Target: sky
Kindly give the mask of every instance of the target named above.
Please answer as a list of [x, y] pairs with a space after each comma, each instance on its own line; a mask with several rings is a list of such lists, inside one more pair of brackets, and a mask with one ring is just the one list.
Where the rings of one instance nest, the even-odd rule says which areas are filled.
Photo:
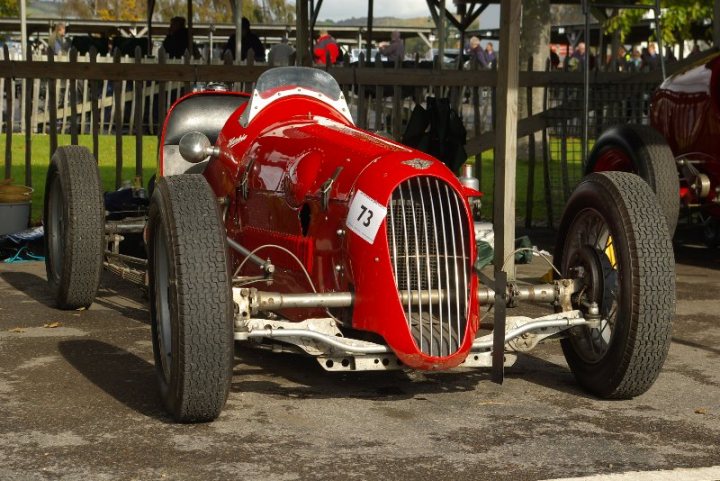
[[[430, 16], [426, 0], [375, 0], [374, 5], [374, 17], [394, 16], [401, 18], [424, 17]], [[353, 17], [367, 17], [368, 0], [324, 0], [320, 12], [319, 19], [343, 20]], [[497, 28], [499, 21], [499, 9], [497, 5], [492, 5], [480, 16], [480, 28]], [[452, 0], [445, 0], [448, 7], [452, 12], [454, 8]]]

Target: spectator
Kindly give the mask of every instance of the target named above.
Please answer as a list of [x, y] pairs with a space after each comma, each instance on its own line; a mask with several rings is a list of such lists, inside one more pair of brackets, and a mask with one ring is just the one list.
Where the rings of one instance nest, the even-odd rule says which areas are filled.
[[283, 36], [280, 43], [275, 45], [270, 49], [268, 57], [268, 62], [270, 66], [288, 66], [290, 58], [295, 51], [292, 47], [288, 45], [288, 40], [287, 36]]
[[690, 55], [694, 55], [695, 54], [700, 53], [700, 48], [698, 43], [694, 43], [693, 47], [690, 53]]
[[627, 52], [624, 46], [619, 46], [614, 59], [614, 63], [613, 68], [614, 66], [615, 71], [627, 71], [628, 67]]
[[[254, 60], [258, 62], [265, 62], [266, 58], [265, 49], [258, 36], [251, 31], [251, 26], [249, 20], [245, 17], [243, 17], [241, 23], [242, 36], [241, 41], [241, 60], [246, 61], [248, 50], [253, 50], [254, 54]], [[232, 34], [229, 38], [226, 45], [225, 50], [230, 51], [233, 58], [235, 58], [235, 53], [236, 35]]]
[[677, 58], [675, 57], [674, 52], [672, 48], [668, 46], [665, 51], [665, 56], [667, 64], [668, 63], [672, 63], [677, 62]]
[[184, 17], [176, 16], [171, 19], [167, 35], [163, 41], [163, 47], [165, 50], [168, 57], [176, 59], [183, 58], [185, 52], [188, 48], [189, 42], [189, 33], [186, 27], [186, 21]]
[[551, 70], [558, 70], [561, 68], [560, 65], [560, 58], [557, 52], [557, 48], [555, 45], [551, 45], [550, 48], [550, 52], [549, 56], [550, 66]]
[[405, 51], [404, 44], [399, 31], [393, 31], [391, 34], [391, 42], [382, 42], [378, 45], [379, 51], [382, 55], [387, 57], [389, 61], [394, 62], [398, 60], [402, 61], [404, 58], [404, 53]]
[[[575, 50], [568, 61], [568, 66], [569, 70], [583, 70], [585, 67], [585, 57], [587, 54], [585, 46], [585, 42], [579, 42], [575, 48]], [[591, 54], [590, 55], [587, 60], [588, 62], [588, 67], [591, 71], [595, 66], [595, 56]]]
[[641, 70], [642, 64], [642, 56], [640, 50], [636, 47], [634, 47], [630, 58], [627, 63], [627, 67], [628, 71], [637, 72]]
[[335, 64], [337, 62], [340, 52], [339, 47], [336, 41], [329, 33], [326, 29], [321, 29], [319, 37], [313, 48], [314, 61], [318, 64], [326, 64], [327, 55], [329, 54], [331, 64]]
[[494, 67], [497, 61], [496, 55], [494, 51], [494, 46], [492, 42], [488, 42], [482, 54], [480, 59], [480, 63], [483, 68], [490, 69]]
[[481, 47], [480, 40], [477, 36], [472, 36], [469, 41], [469, 44], [466, 52], [471, 59], [474, 57], [479, 64], [481, 61], [481, 57], [484, 53]]
[[53, 32], [49, 35], [48, 46], [52, 49], [55, 54], [66, 54], [68, 50], [68, 45], [65, 37], [66, 33], [66, 26], [64, 22], [60, 22], [55, 25]]
[[655, 43], [651, 42], [650, 41], [643, 57], [643, 66], [644, 70], [652, 71], [658, 69], [660, 65], [660, 59], [657, 52], [656, 48]]
[[580, 69], [585, 63], [585, 42], [581, 42], [577, 44], [570, 58], [575, 60], [579, 65]]

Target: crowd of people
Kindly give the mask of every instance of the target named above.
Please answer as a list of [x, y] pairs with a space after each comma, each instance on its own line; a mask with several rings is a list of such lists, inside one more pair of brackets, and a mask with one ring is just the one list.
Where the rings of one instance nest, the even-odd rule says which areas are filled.
[[[623, 45], [598, 64], [598, 56], [593, 48], [587, 48], [586, 43], [581, 41], [574, 45], [551, 45], [548, 61], [551, 70], [564, 70], [573, 71], [599, 68], [610, 71], [633, 72], [655, 71], [661, 67], [661, 58], [655, 43], [649, 40], [645, 46], [635, 44], [629, 48]], [[253, 29], [249, 19], [242, 17], [242, 36], [239, 46], [240, 59], [247, 62], [248, 52], [253, 51], [253, 60], [275, 66], [292, 65], [295, 51], [286, 34], [268, 50]], [[167, 34], [162, 43], [168, 59], [182, 59], [190, 47], [192, 57], [199, 58], [200, 53], [196, 43], [191, 45], [185, 17], [177, 16], [171, 19]], [[339, 43], [329, 32], [327, 28], [320, 28], [309, 53], [315, 65], [340, 64], [345, 60], [345, 52]], [[476, 36], [471, 36], [463, 49], [466, 69], [475, 61], [479, 69], [494, 69], [497, 65], [498, 56], [493, 41], [482, 41]], [[389, 40], [377, 43], [377, 51], [385, 62], [394, 63], [407, 60], [405, 44], [400, 31], [392, 31]], [[57, 22], [48, 39], [48, 47], [57, 55], [68, 54], [71, 44], [66, 35], [66, 23]], [[221, 56], [229, 54], [235, 60], [236, 54], [236, 38], [233, 33], [220, 51]], [[676, 61], [672, 48], [665, 48], [664, 62], [669, 63]], [[690, 54], [700, 51], [696, 43]], [[111, 38], [106, 40], [112, 48]]]
[[[591, 70], [600, 67], [608, 71], [631, 72], [647, 72], [661, 69], [661, 58], [655, 43], [649, 40], [647, 46], [635, 45], [628, 50], [624, 45], [619, 46], [615, 52], [607, 57], [601, 66], [597, 64], [597, 54], [588, 51], [584, 42], [578, 42], [574, 47], [568, 46], [569, 55], [562, 59], [558, 53], [558, 48], [555, 44], [550, 46], [549, 62], [551, 70], [566, 70], [573, 71], [586, 69], [588, 65]], [[665, 48], [664, 61], [670, 63], [677, 61], [672, 48]], [[689, 54], [699, 53], [699, 48], [696, 43]]]

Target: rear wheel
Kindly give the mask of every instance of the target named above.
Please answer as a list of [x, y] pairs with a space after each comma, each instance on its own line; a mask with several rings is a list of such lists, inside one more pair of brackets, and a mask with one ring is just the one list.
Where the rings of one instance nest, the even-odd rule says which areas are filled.
[[624, 125], [613, 127], [604, 132], [597, 141], [588, 159], [586, 173], [612, 171], [619, 171], [636, 173], [648, 183], [656, 196], [667, 222], [669, 232], [673, 236], [678, 220], [680, 203], [678, 171], [672, 151], [661, 134], [649, 126], [637, 125]]
[[599, 307], [600, 319], [593, 328], [584, 326], [571, 329], [561, 344], [569, 366], [580, 384], [592, 393], [605, 398], [631, 398], [647, 391], [659, 375], [670, 345], [671, 325], [675, 307], [675, 285], [674, 260], [670, 238], [659, 208], [646, 183], [635, 175], [621, 172], [608, 172], [600, 174], [592, 174], [582, 181], [573, 193], [562, 217], [555, 254], [564, 277], [581, 280], [581, 291], [573, 297], [574, 307], [588, 313], [588, 307], [594, 302]]
[[156, 371], [159, 380], [161, 396], [168, 411], [178, 422], [204, 422], [213, 420], [219, 415], [226, 401], [231, 380], [233, 355], [233, 305], [224, 228], [222, 224], [214, 195], [203, 176], [189, 174], [159, 178], [151, 201], [148, 224], [149, 284], [152, 325], [152, 337]]
[[57, 305], [62, 309], [75, 309], [89, 306], [94, 301], [99, 285], [102, 271], [105, 245], [104, 232], [104, 209], [101, 184], [96, 161], [88, 149], [78, 146], [61, 146], [53, 154], [47, 177], [44, 202], [45, 256], [47, 278]]

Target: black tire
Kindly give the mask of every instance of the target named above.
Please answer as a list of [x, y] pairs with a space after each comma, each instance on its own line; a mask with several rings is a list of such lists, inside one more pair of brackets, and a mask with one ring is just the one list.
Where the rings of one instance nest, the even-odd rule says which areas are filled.
[[458, 349], [462, 342], [457, 331], [445, 323], [441, 323], [436, 315], [431, 317], [429, 313], [423, 313], [422, 316], [418, 313], [412, 313], [410, 323], [411, 333], [416, 344], [421, 352], [435, 356], [443, 357], [452, 355]]
[[148, 225], [149, 283], [153, 349], [161, 396], [168, 412], [179, 422], [205, 422], [214, 420], [220, 413], [227, 399], [232, 375], [233, 349], [233, 303], [225, 233], [215, 197], [203, 176], [190, 174], [159, 178], [150, 205]]
[[[648, 126], [632, 124], [612, 127], [603, 133], [598, 139], [589, 155], [585, 174], [602, 171], [617, 170], [636, 173], [648, 183], [656, 195], [662, 211], [665, 216], [670, 234], [674, 234], [677, 225], [680, 205], [679, 176], [673, 153], [660, 133]], [[633, 166], [628, 166], [624, 158], [629, 159]], [[614, 163], [616, 167], [608, 167]]]
[[569, 278], [583, 278], [582, 298], [574, 298], [574, 307], [586, 311], [582, 301], [594, 301], [598, 303], [603, 321], [597, 328], [580, 327], [572, 329], [561, 343], [568, 364], [580, 384], [589, 391], [603, 398], [627, 399], [642, 394], [650, 388], [658, 376], [670, 346], [672, 320], [675, 312], [675, 271], [671, 240], [661, 212], [647, 184], [634, 174], [619, 172], [607, 172], [590, 175], [580, 183], [571, 196], [562, 217], [555, 253], [555, 258], [563, 275]]
[[47, 175], [44, 201], [45, 259], [47, 278], [57, 306], [62, 309], [76, 309], [90, 306], [94, 300], [99, 286], [103, 265], [105, 245], [104, 224], [105, 220], [102, 196], [102, 187], [96, 160], [86, 147], [74, 146], [61, 146], [54, 152]]

